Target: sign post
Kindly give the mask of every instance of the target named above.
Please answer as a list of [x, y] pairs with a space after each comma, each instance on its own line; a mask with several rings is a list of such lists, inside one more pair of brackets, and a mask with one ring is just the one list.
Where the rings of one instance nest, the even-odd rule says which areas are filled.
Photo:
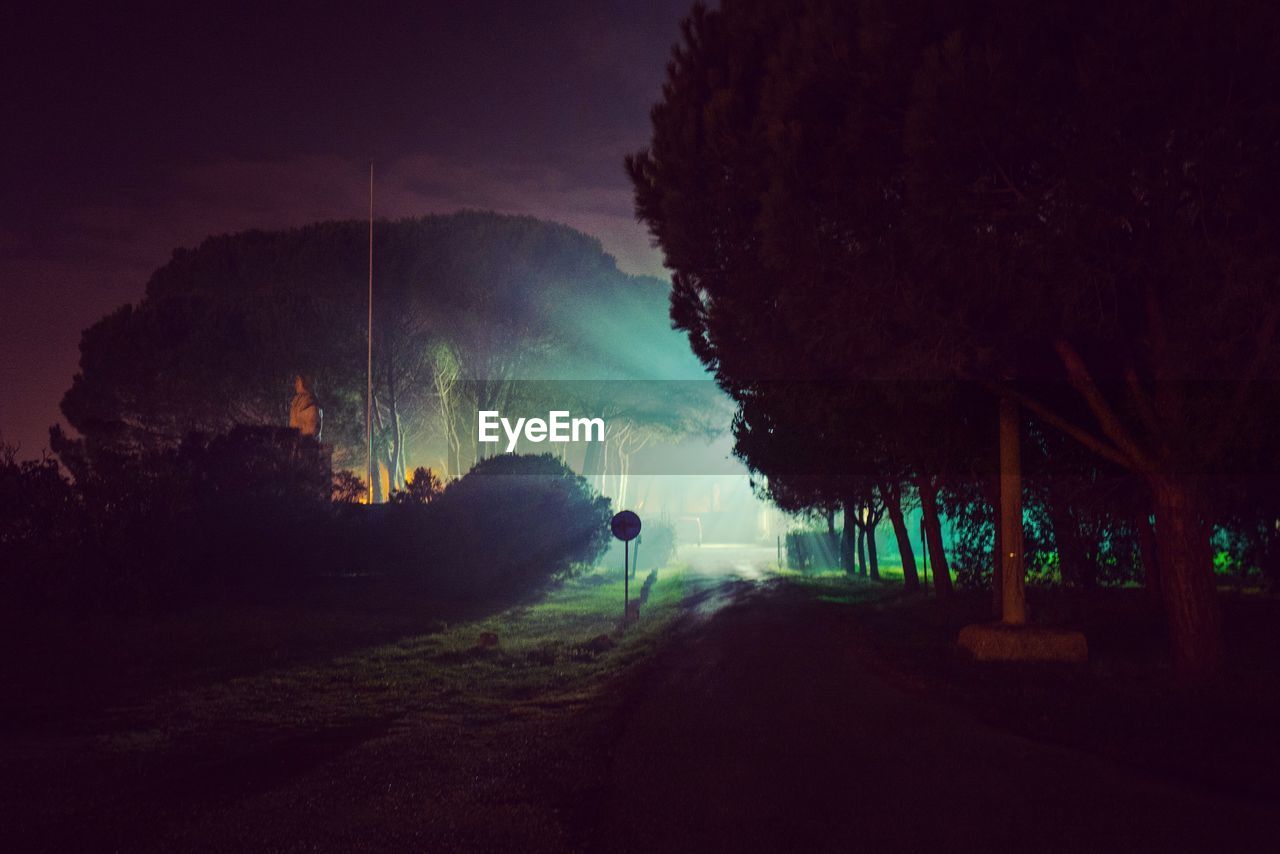
[[623, 510], [613, 516], [610, 523], [611, 530], [614, 537], [624, 542], [624, 606], [623, 623], [625, 627], [629, 617], [629, 579], [630, 575], [629, 560], [629, 543], [639, 535], [641, 528], [641, 521], [638, 515], [629, 510]]

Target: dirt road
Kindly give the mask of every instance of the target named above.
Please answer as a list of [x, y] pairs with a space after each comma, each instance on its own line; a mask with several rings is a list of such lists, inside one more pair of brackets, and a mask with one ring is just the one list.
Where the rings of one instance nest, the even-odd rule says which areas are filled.
[[892, 686], [859, 656], [845, 608], [776, 590], [737, 588], [736, 600], [662, 657], [654, 680], [631, 711], [614, 753], [611, 793], [590, 847], [600, 851], [1228, 851], [1269, 850], [1280, 832], [1280, 812], [1176, 786], [1090, 756], [998, 732], [922, 696]]

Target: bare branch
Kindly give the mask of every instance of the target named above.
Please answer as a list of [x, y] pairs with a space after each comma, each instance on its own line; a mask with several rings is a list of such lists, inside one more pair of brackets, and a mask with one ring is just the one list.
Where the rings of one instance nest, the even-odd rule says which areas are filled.
[[1130, 470], [1139, 469], [1137, 462], [1129, 457], [1102, 438], [1058, 415], [1037, 401], [1008, 386], [996, 383], [985, 383], [994, 394], [1007, 397], [1017, 402], [1047, 424], [1060, 430], [1100, 456]]
[[1118, 416], [1102, 395], [1079, 355], [1067, 341], [1059, 340], [1054, 346], [1067, 371], [1069, 381], [1082, 396], [1097, 420], [1104, 433], [1117, 449], [1141, 469], [1150, 470], [1155, 467], [1149, 455], [1141, 448], [1122, 424]]

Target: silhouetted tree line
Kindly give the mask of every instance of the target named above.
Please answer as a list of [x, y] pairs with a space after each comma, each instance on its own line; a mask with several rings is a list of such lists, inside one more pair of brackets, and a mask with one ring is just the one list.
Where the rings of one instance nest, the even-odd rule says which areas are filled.
[[[872, 499], [882, 502], [899, 541], [908, 588], [919, 582], [901, 521], [903, 502], [919, 502], [932, 555], [944, 557], [939, 509], [975, 517], [961, 526], [985, 554], [989, 540], [975, 520], [995, 512], [997, 407], [1021, 410], [1027, 505], [1055, 535], [1063, 573], [1083, 585], [1097, 582], [1123, 553], [1141, 552], [1144, 577], [1165, 616], [1178, 673], [1197, 679], [1220, 669], [1224, 645], [1210, 549], [1214, 530], [1228, 530], [1261, 567], [1274, 565], [1276, 430], [1280, 361], [1275, 345], [1280, 273], [1280, 76], [1280, 19], [1274, 4], [1079, 0], [1040, 3], [847, 0], [724, 0], [716, 10], [695, 6], [671, 59], [649, 147], [626, 160], [638, 208], [673, 272], [672, 319], [738, 406], [737, 450], [783, 507], [856, 515]], [[934, 589], [942, 597], [951, 589], [948, 566], [937, 560]]]
[[328, 449], [288, 428], [241, 426], [219, 435], [190, 434], [177, 447], [128, 452], [108, 448], [65, 458], [70, 477], [52, 460], [17, 462], [10, 447], [0, 454], [0, 579], [6, 604], [19, 608], [156, 610], [210, 598], [301, 588], [327, 575], [372, 574], [398, 577], [428, 594], [463, 598], [503, 598], [524, 595], [598, 558], [607, 546], [610, 501], [593, 493], [586, 481], [552, 457], [501, 456], [485, 461], [445, 489], [428, 469], [419, 469], [388, 505], [370, 507], [356, 503], [366, 490], [347, 473], [332, 474]]

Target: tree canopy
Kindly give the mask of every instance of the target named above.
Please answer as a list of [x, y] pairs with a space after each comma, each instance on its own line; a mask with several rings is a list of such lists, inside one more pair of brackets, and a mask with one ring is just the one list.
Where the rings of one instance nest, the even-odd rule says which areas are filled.
[[[884, 460], [884, 465], [931, 479], [947, 464], [983, 454], [961, 414], [986, 395], [1011, 396], [1041, 419], [1145, 482], [1157, 520], [1166, 607], [1180, 670], [1205, 674], [1218, 666], [1221, 648], [1208, 556], [1207, 476], [1243, 458], [1257, 459], [1259, 436], [1238, 431], [1252, 395], [1280, 377], [1275, 342], [1280, 254], [1273, 239], [1280, 220], [1280, 80], [1273, 71], [1280, 33], [1275, 8], [1261, 2], [981, 2], [977, 3], [726, 0], [718, 10], [695, 7], [671, 60], [649, 147], [627, 159], [638, 207], [673, 272], [672, 318], [740, 407], [740, 452], [766, 475], [794, 458], [758, 452], [843, 420], [851, 429], [826, 433], [830, 460]], [[844, 384], [886, 380], [898, 405], [882, 407], [842, 394], [819, 397], [799, 409], [778, 386], [813, 380]], [[757, 418], [769, 443], [753, 435]]]
[[[691, 379], [704, 375], [665, 320], [666, 282], [623, 274], [597, 240], [560, 224], [477, 211], [374, 223], [374, 343], [375, 455], [384, 462], [393, 486], [405, 485], [410, 450], [447, 445], [445, 469], [456, 475], [474, 463], [473, 408], [496, 408], [514, 395], [540, 387], [516, 388], [515, 380]], [[294, 374], [308, 377], [325, 411], [325, 441], [335, 447], [336, 463], [360, 467], [364, 457], [367, 223], [327, 222], [282, 232], [255, 231], [209, 238], [195, 249], [181, 249], [153, 275], [141, 302], [121, 308], [84, 331], [79, 372], [63, 401], [63, 414], [88, 442], [120, 447], [174, 444], [192, 430], [217, 433], [238, 424], [285, 424]]]

